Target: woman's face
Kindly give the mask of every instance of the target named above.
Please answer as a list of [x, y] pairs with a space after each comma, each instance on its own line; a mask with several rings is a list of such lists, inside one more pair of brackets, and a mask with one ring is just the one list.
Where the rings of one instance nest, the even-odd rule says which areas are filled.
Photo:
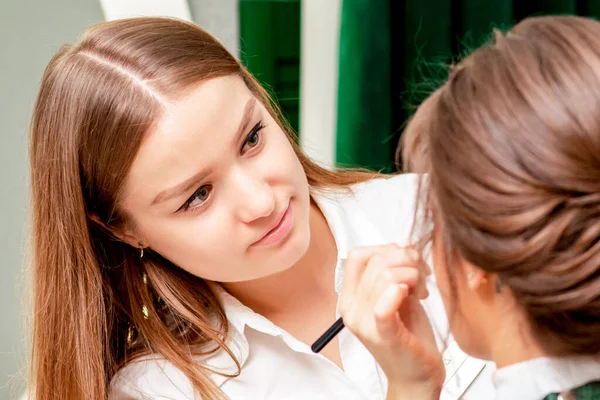
[[[448, 265], [447, 250], [437, 227], [434, 232], [432, 261], [437, 283], [449, 321], [452, 334], [460, 348], [467, 353], [477, 358], [490, 359], [490, 350], [487, 330], [485, 329], [486, 317], [492, 317], [486, 313], [490, 310], [484, 306], [479, 293], [471, 288], [467, 276], [467, 268], [475, 268], [467, 265], [464, 261], [452, 258], [453, 266]], [[455, 283], [452, 289], [452, 281]]]
[[144, 139], [127, 177], [121, 203], [124, 210], [132, 221], [133, 230], [127, 235], [131, 244], [147, 246], [187, 271], [204, 279], [222, 282], [232, 282], [256, 279], [279, 272], [293, 265], [306, 251], [310, 242], [309, 223], [310, 196], [306, 175], [285, 134], [258, 99], [254, 97], [242, 80], [236, 75], [205, 80], [183, 98], [167, 105], [164, 113]]

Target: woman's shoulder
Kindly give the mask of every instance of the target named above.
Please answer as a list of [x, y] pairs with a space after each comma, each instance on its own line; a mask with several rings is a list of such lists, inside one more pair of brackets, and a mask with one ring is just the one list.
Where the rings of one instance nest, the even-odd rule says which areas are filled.
[[171, 363], [163, 358], [149, 355], [141, 357], [131, 361], [119, 370], [111, 381], [109, 391], [109, 400], [142, 399], [195, 399], [193, 385], [183, 372]]

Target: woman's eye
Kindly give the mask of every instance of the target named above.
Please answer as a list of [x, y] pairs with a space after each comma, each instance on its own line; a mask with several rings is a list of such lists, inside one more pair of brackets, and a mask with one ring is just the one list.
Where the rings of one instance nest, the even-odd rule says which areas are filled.
[[183, 209], [186, 210], [199, 206], [207, 200], [212, 190], [212, 185], [204, 185], [197, 189], [184, 205]]
[[259, 142], [259, 138], [260, 140], [258, 133], [253, 133], [247, 138], [246, 145], [246, 146], [251, 148], [256, 146]]
[[260, 144], [261, 138], [260, 132], [264, 127], [260, 121], [259, 123], [255, 125], [247, 136], [242, 148], [242, 153], [251, 149], [255, 147]]

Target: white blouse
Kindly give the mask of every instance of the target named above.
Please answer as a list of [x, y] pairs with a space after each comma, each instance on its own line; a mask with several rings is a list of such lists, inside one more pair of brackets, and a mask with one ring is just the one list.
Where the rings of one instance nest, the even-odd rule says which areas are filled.
[[497, 399], [526, 400], [541, 400], [551, 394], [558, 394], [578, 388], [588, 383], [600, 381], [600, 357], [582, 357], [564, 357], [558, 358], [541, 357], [508, 366], [497, 370], [493, 375], [493, 380], [497, 390]]
[[[358, 339], [346, 328], [339, 335], [339, 344], [343, 370], [322, 355], [313, 353], [308, 345], [300, 341], [264, 317], [256, 313], [223, 291], [221, 297], [226, 315], [232, 327], [228, 343], [242, 366], [240, 375], [232, 378], [211, 374], [215, 382], [231, 400], [253, 399], [370, 400], [384, 400], [387, 392], [387, 380], [379, 365]], [[407, 244], [412, 225], [417, 181], [417, 175], [400, 175], [389, 179], [379, 179], [352, 186], [352, 193], [334, 190], [313, 192], [313, 198], [323, 213], [335, 238], [338, 251], [338, 260], [345, 259], [350, 247], [394, 243]], [[194, 390], [185, 375], [171, 364], [157, 356], [146, 356], [129, 363], [111, 381], [110, 399], [194, 399]], [[494, 365], [466, 356], [453, 342], [444, 353], [447, 375], [441, 399], [446, 400], [462, 399], [475, 400], [495, 398], [494, 387], [491, 380]], [[448, 323], [434, 277], [429, 277], [427, 284], [430, 295], [423, 303], [434, 329], [441, 350], [448, 335]], [[213, 355], [199, 360], [214, 370], [229, 373], [236, 373], [235, 364], [223, 350]], [[336, 268], [335, 289], [339, 294], [343, 277], [343, 266], [339, 261]]]

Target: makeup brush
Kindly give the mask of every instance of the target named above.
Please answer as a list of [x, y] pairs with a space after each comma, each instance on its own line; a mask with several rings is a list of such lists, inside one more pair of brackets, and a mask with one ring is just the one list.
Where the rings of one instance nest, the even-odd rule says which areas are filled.
[[319, 353], [345, 326], [341, 317], [332, 325], [332, 326], [311, 345], [311, 350], [315, 353]]

